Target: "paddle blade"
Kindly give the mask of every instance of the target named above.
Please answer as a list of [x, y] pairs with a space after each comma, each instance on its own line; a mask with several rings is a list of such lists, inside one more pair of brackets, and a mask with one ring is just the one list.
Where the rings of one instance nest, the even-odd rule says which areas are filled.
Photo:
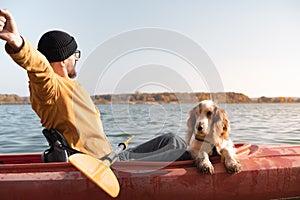
[[84, 174], [93, 182], [96, 184], [107, 193], [111, 196], [114, 197], [118, 196], [120, 189], [119, 183], [115, 175], [110, 168], [110, 167], [101, 161], [88, 155], [84, 154], [74, 154], [69, 157], [69, 162]]

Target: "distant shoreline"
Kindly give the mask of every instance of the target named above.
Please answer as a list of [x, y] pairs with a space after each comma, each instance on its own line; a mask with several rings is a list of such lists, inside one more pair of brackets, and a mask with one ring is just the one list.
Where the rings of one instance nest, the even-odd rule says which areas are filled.
[[[300, 98], [296, 97], [267, 97], [263, 96], [258, 98], [249, 98], [248, 96], [241, 93], [229, 92], [221, 93], [206, 93], [202, 92], [192, 93], [169, 93], [165, 92], [163, 93], [137, 93], [131, 94], [118, 94], [110, 95], [112, 94], [100, 95], [95, 95], [91, 97], [95, 104], [170, 104], [189, 103], [193, 103], [198, 102], [202, 100], [208, 99], [212, 99], [220, 103], [300, 103]], [[30, 104], [29, 97], [21, 97], [17, 95], [13, 94], [0, 94], [0, 105], [11, 105], [26, 104]]]

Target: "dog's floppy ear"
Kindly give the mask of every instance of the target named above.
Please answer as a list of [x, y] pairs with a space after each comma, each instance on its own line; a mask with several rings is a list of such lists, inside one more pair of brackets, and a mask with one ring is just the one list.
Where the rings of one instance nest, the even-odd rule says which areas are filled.
[[226, 111], [218, 107], [217, 106], [214, 110], [212, 118], [212, 122], [211, 127], [212, 127], [211, 132], [212, 130], [211, 134], [213, 135], [214, 139], [220, 138], [220, 137], [226, 140], [230, 139], [229, 138], [230, 124]]
[[198, 112], [201, 112], [199, 111], [201, 107], [201, 103], [199, 104], [192, 109], [191, 109], [189, 113], [189, 117], [187, 121], [187, 131], [186, 135], [185, 140], [188, 146], [190, 143], [190, 141], [195, 129], [196, 117]]
[[229, 140], [230, 124], [230, 122], [227, 116], [227, 114], [224, 110], [223, 128], [223, 131], [221, 135], [221, 137], [222, 135], [224, 139]]

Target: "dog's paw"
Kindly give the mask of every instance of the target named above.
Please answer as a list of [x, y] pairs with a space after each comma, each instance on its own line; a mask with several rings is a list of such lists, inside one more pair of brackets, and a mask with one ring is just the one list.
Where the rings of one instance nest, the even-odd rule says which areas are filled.
[[225, 161], [225, 167], [227, 171], [227, 173], [232, 174], [238, 173], [240, 172], [242, 167], [241, 168], [241, 164], [237, 161], [235, 160], [231, 160], [229, 161]]
[[214, 168], [210, 161], [205, 159], [198, 159], [200, 158], [196, 159], [196, 166], [199, 171], [204, 174], [213, 174], [214, 172]]

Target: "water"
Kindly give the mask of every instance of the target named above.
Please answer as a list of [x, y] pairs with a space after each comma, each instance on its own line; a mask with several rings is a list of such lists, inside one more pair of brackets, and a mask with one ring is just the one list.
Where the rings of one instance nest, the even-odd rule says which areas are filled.
[[[163, 133], [172, 132], [184, 138], [189, 110], [194, 106], [189, 104], [179, 105], [173, 105], [168, 104], [164, 105], [98, 105], [106, 134], [114, 147], [119, 143], [124, 142], [131, 134], [136, 136], [130, 145], [134, 146]], [[235, 143], [247, 142], [254, 144], [300, 144], [300, 104], [229, 104], [225, 105], [219, 105], [227, 110], [231, 124], [231, 137]], [[40, 152], [46, 149], [48, 145], [42, 133], [43, 128], [40, 124], [39, 118], [32, 110], [30, 105], [0, 105], [0, 153], [17, 153]]]

